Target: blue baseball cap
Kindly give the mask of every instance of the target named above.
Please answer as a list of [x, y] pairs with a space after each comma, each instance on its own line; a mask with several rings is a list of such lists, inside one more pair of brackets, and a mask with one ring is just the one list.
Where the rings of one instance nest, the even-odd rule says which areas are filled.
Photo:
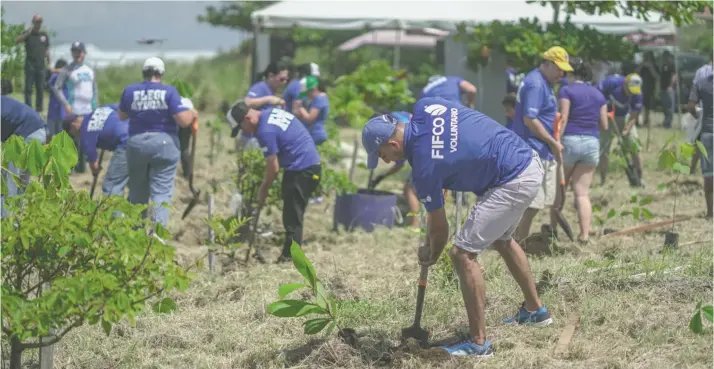
[[379, 149], [383, 143], [387, 142], [391, 137], [396, 129], [397, 120], [389, 114], [383, 114], [385, 115], [376, 116], [369, 120], [363, 129], [362, 134], [362, 143], [368, 155], [367, 166], [370, 169], [375, 169], [377, 166], [379, 158]]
[[72, 43], [71, 47], [71, 51], [86, 51], [86, 49], [84, 43], [79, 41], [76, 41]]

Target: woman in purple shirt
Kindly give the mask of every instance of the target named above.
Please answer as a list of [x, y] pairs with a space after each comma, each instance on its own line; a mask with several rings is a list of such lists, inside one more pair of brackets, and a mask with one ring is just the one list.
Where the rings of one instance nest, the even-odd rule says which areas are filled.
[[599, 129], [607, 130], [608, 126], [606, 100], [600, 91], [584, 82], [591, 76], [590, 67], [580, 59], [572, 58], [570, 63], [573, 67], [574, 82], [562, 87], [559, 92], [559, 98], [562, 121], [562, 137], [561, 141], [564, 147], [563, 160], [566, 184], [572, 179], [575, 196], [575, 204], [578, 214], [580, 226], [579, 241], [586, 243], [589, 235], [592, 212], [589, 196], [589, 188], [599, 161], [600, 150], [599, 137]]
[[[281, 62], [271, 62], [259, 76], [260, 81], [252, 85], [243, 100], [249, 108], [260, 110], [275, 108], [285, 109], [285, 101], [275, 94], [288, 82], [288, 65]], [[257, 148], [258, 144], [253, 135], [241, 132], [240, 137], [240, 145], [244, 147], [250, 147]]]

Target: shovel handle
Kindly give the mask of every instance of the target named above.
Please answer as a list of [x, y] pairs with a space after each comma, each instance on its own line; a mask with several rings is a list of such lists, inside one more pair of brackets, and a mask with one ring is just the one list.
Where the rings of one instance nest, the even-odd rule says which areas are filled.
[[424, 300], [425, 298], [426, 282], [428, 274], [428, 267], [423, 266], [421, 267], [420, 278], [418, 284], [417, 302], [415, 314], [414, 325], [416, 327], [420, 327], [421, 318], [423, 310]]

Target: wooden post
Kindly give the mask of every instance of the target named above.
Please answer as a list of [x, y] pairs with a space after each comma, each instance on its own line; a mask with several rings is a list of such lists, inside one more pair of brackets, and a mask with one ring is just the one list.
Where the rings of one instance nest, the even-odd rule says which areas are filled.
[[[53, 363], [54, 345], [48, 345], [50, 346], [41, 347], [40, 350], [39, 357], [40, 365], [40, 369], [53, 369]], [[50, 284], [48, 283], [43, 284], [43, 289], [50, 289]], [[43, 342], [47, 340], [47, 337], [41, 337], [39, 341]], [[50, 334], [55, 334], [54, 329], [50, 329]]]
[[349, 172], [348, 179], [352, 182], [356, 161], [358, 150], [358, 142], [355, 138], [353, 145], [354, 145]]
[[[213, 251], [209, 250], [208, 256], [209, 272], [212, 273], [214, 272], [215, 264], [215, 255]], [[208, 214], [209, 220], [212, 216], [214, 204], [214, 197], [213, 193], [209, 193], [208, 198]], [[209, 245], [213, 245], [215, 241], [215, 233], [212, 227], [211, 228], [209, 224]]]

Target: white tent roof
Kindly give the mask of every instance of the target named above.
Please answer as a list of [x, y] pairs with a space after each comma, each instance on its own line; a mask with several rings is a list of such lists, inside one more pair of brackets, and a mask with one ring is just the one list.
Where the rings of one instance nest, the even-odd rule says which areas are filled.
[[[254, 24], [266, 29], [297, 27], [328, 30], [358, 30], [368, 28], [400, 28], [404, 29], [430, 27], [453, 30], [458, 23], [475, 24], [486, 23], [496, 20], [504, 22], [513, 22], [523, 18], [537, 18], [545, 23], [552, 21], [552, 9], [535, 4], [528, 4], [523, 1], [475, 1], [406, 1], [402, 0], [378, 1], [333, 0], [328, 2], [318, 1], [285, 0], [276, 4], [252, 13], [251, 17]], [[659, 16], [650, 16], [650, 22], [644, 22], [633, 17], [608, 15], [588, 15], [581, 12], [571, 16], [571, 23], [592, 26], [603, 32], [624, 34], [641, 31], [652, 34], [674, 34], [677, 30], [671, 22], [658, 22]]]

